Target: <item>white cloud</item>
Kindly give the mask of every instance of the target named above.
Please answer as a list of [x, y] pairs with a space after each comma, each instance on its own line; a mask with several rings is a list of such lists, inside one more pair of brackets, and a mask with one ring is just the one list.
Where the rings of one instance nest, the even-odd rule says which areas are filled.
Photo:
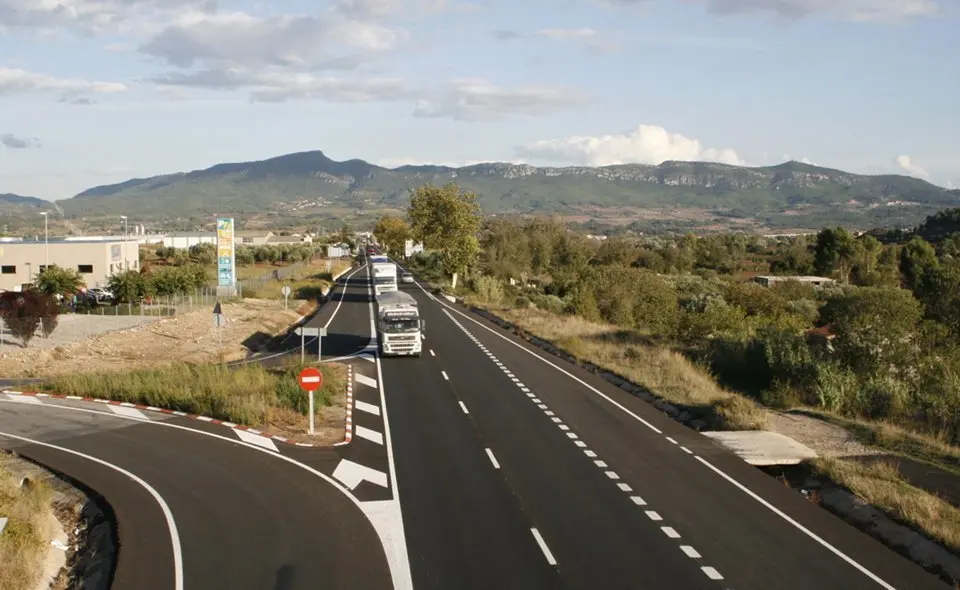
[[19, 93], [36, 92], [51, 92], [60, 93], [62, 100], [71, 101], [81, 98], [83, 94], [112, 94], [124, 92], [128, 89], [124, 84], [111, 82], [91, 81], [76, 79], [57, 78], [43, 74], [29, 72], [19, 69], [0, 67], [0, 96]]
[[449, 118], [462, 121], [484, 121], [495, 120], [514, 115], [537, 116], [585, 104], [588, 99], [579, 92], [569, 89], [545, 86], [526, 86], [515, 88], [505, 88], [494, 85], [482, 79], [459, 79], [451, 82], [448, 88], [418, 102], [414, 112], [414, 117], [435, 118]]
[[553, 38], [588, 38], [596, 36], [596, 31], [590, 28], [577, 28], [575, 29], [544, 29], [540, 30], [535, 33], [538, 36]]
[[662, 127], [650, 125], [640, 125], [635, 129], [620, 135], [580, 136], [538, 141], [518, 149], [522, 156], [549, 161], [555, 161], [580, 165], [601, 166], [632, 163], [659, 164], [668, 160], [693, 161], [708, 161], [739, 165], [746, 164], [732, 148], [704, 148], [699, 141], [676, 133], [671, 133]]
[[69, 29], [85, 34], [125, 33], [150, 28], [152, 23], [157, 23], [184, 9], [203, 10], [213, 10], [217, 3], [213, 0], [0, 0], [0, 33], [26, 29], [50, 30]]
[[41, 143], [39, 139], [35, 137], [25, 137], [19, 136], [9, 133], [0, 134], [0, 145], [7, 148], [14, 149], [23, 149], [40, 147]]
[[[934, 17], [942, 14], [945, 3], [940, 0], [678, 0], [682, 2], [703, 4], [712, 12], [719, 14], [739, 14], [753, 12], [772, 12], [782, 17], [794, 19], [820, 13], [857, 22], [898, 20], [903, 18]], [[624, 6], [647, 4], [650, 0], [601, 0], [602, 3]]]
[[914, 162], [912, 160], [908, 155], [900, 155], [894, 158], [894, 163], [909, 175], [927, 180], [930, 180], [930, 174], [923, 168]]

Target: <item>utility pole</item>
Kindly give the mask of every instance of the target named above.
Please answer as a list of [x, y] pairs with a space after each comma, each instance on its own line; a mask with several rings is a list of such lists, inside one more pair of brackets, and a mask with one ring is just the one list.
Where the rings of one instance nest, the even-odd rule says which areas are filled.
[[127, 252], [126, 248], [127, 226], [127, 216], [123, 215], [125, 216], [121, 216], [121, 219], [123, 227], [123, 269], [128, 271]]
[[49, 261], [48, 238], [48, 212], [40, 212], [44, 219], [45, 241], [45, 260], [44, 271], [49, 265]]

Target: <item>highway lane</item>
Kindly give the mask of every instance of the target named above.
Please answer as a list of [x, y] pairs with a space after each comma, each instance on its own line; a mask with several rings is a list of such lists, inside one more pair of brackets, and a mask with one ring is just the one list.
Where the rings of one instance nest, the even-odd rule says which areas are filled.
[[479, 435], [472, 427], [470, 417], [463, 413], [435, 361], [428, 354], [419, 359], [387, 358], [382, 363], [398, 484], [413, 583], [417, 590], [520, 588], [533, 590], [562, 587], [558, 574], [544, 558], [530, 529], [533, 525], [507, 483], [488, 458]]
[[[134, 473], [155, 489], [173, 514], [182, 547], [185, 588], [286, 589], [305, 588], [392, 588], [391, 577], [379, 537], [357, 504], [332, 485], [299, 466], [280, 460], [276, 455], [188, 430], [150, 423], [135, 422], [90, 411], [4, 401], [0, 403], [0, 431], [87, 454]], [[157, 502], [114, 473], [74, 455], [18, 440], [0, 437], [1, 444], [85, 483], [105, 496], [117, 514], [121, 545], [115, 588], [170, 588], [172, 549], [161, 550], [158, 544], [171, 545], [171, 536], [159, 524], [161, 517]]]
[[[555, 561], [556, 578], [533, 579], [522, 585], [503, 584], [496, 587], [553, 588], [592, 588], [705, 589], [718, 587], [660, 529], [643, 510], [637, 507], [562, 431], [519, 391], [515, 383], [468, 339], [447, 319], [440, 308], [420, 297], [422, 310], [428, 326], [428, 366], [417, 368], [415, 360], [387, 373], [392, 359], [384, 360], [389, 405], [394, 417], [408, 411], [412, 416], [402, 424], [395, 420], [392, 428], [397, 446], [398, 474], [409, 469], [422, 479], [429, 468], [432, 481], [446, 481], [452, 498], [486, 482], [492, 472], [521, 511], [509, 551], [528, 550], [512, 567], [519, 572]], [[419, 449], [406, 457], [404, 427], [428, 416], [417, 428], [450, 431], [444, 440], [452, 440], [460, 430], [465, 441], [459, 447], [442, 450], [451, 456], [443, 463]], [[511, 514], [476, 503], [478, 513], [462, 524], [466, 527], [474, 526], [473, 521], [507, 520]], [[475, 474], [464, 474], [462, 483], [455, 471], [461, 462], [480, 460]], [[401, 480], [403, 515], [413, 521], [406, 493], [413, 484]], [[411, 555], [417, 545], [417, 524], [407, 527]], [[547, 549], [541, 549], [529, 532], [536, 527]], [[445, 562], [448, 556], [433, 553], [430, 560]], [[397, 394], [397, 383], [405, 383], [404, 393]], [[458, 536], [470, 540], [469, 528]], [[498, 466], [485, 456], [488, 448]]]
[[[479, 419], [486, 414], [484, 433], [505, 448], [497, 454], [504, 467], [515, 461], [517, 486], [536, 462], [555, 462], [570, 465], [588, 449], [596, 456], [585, 459], [602, 462], [592, 475], [581, 476], [595, 483], [612, 473], [618, 478], [605, 484], [616, 491], [614, 484], [626, 484], [631, 490], [609, 500], [598, 486], [592, 495], [594, 503], [612, 502], [610, 509], [642, 513], [652, 508], [663, 521], [634, 524], [624, 512], [623, 522], [631, 537], [641, 534], [642, 525], [668, 526], [670, 531], [658, 531], [660, 542], [677, 552], [681, 546], [692, 547], [701, 558], [691, 558], [698, 567], [712, 567], [732, 589], [769, 588], [772, 584], [788, 588], [944, 588], [938, 580], [877, 542], [815, 506], [697, 434], [667, 419], [648, 405], [582, 370], [578, 376], [663, 432], [658, 433], [567, 376], [455, 313], [454, 317], [479, 343], [475, 342], [448, 318], [438, 319], [437, 305], [422, 294], [417, 295], [431, 320], [430, 338], [453, 381], [464, 383], [464, 398], [469, 394], [485, 410], [470, 408]], [[853, 559], [865, 572], [834, 554], [704, 464], [698, 455]], [[555, 551], [562, 572], [567, 559], [580, 560], [572, 531], [556, 531]], [[587, 542], [615, 560], [630, 561], [631, 553], [604, 532]], [[565, 484], [529, 482], [527, 493], [556, 498]], [[567, 493], [568, 510], [577, 510], [578, 503], [591, 502], [589, 493], [579, 499]], [[491, 370], [508, 378], [484, 384], [481, 375]], [[587, 447], [580, 447], [566, 439], [572, 432]], [[645, 504], [638, 510], [630, 498], [640, 496]], [[529, 390], [542, 406], [532, 402], [524, 390]], [[494, 332], [503, 333], [503, 329], [486, 323]], [[687, 587], [676, 580], [669, 587]], [[543, 424], [555, 432], [543, 432]]]

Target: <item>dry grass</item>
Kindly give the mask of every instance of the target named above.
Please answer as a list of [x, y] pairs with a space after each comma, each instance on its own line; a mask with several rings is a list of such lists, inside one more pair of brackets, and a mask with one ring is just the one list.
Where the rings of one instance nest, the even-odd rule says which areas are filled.
[[920, 434], [886, 422], [869, 421], [860, 419], [855, 420], [817, 409], [804, 408], [804, 411], [825, 421], [840, 426], [849, 432], [860, 442], [900, 455], [935, 465], [940, 468], [960, 475], [960, 448], [935, 437]]
[[[307, 431], [308, 417], [308, 395], [299, 388], [297, 376], [303, 367], [297, 362], [280, 369], [269, 369], [253, 364], [230, 369], [222, 365], [201, 365], [181, 362], [153, 370], [65, 375], [44, 383], [42, 389], [66, 395], [76, 395], [143, 404], [212, 417], [240, 424], [268, 429], [272, 434], [301, 435]], [[323, 375], [323, 385], [316, 395], [315, 419], [319, 420], [321, 442], [336, 442], [343, 438], [346, 367], [329, 362], [319, 367]]]
[[37, 587], [43, 575], [47, 549], [55, 534], [54, 522], [56, 522], [52, 506], [52, 491], [40, 481], [24, 488], [19, 487], [19, 478], [14, 477], [6, 468], [4, 458], [0, 455], [0, 516], [10, 519], [0, 538], [0, 588], [7, 590], [32, 590]]
[[619, 374], [671, 403], [683, 406], [704, 418], [711, 426], [732, 430], [763, 429], [765, 422], [765, 415], [762, 409], [749, 399], [721, 388], [706, 371], [697, 366], [681, 354], [664, 346], [653, 344], [642, 334], [608, 325], [591, 322], [575, 316], [561, 316], [537, 309], [496, 309], [495, 313], [578, 358]]
[[953, 551], [960, 551], [960, 510], [938, 497], [906, 483], [899, 475], [896, 466], [881, 461], [867, 464], [839, 459], [818, 459], [813, 462], [814, 472], [846, 488], [866, 502], [883, 510], [898, 520], [914, 527]]
[[319, 259], [314, 261], [309, 265], [298, 269], [280, 281], [270, 281], [261, 286], [253, 286], [245, 287], [243, 292], [244, 298], [283, 300], [281, 289], [285, 285], [291, 288], [291, 300], [317, 301], [333, 283], [332, 277], [352, 265], [338, 261], [333, 261], [330, 272], [326, 270], [326, 259]]

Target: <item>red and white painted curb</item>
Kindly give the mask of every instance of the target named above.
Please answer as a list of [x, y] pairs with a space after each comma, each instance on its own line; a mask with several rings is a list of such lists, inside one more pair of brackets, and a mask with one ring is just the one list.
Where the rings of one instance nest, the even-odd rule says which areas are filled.
[[338, 443], [334, 443], [334, 446], [340, 446], [348, 444], [352, 441], [353, 431], [353, 412], [354, 402], [353, 379], [353, 367], [347, 364], [347, 372], [346, 399], [345, 408], [346, 416], [345, 421], [344, 440]]
[[[1, 390], [0, 394], [27, 397], [71, 400], [97, 403], [105, 405], [117, 406], [193, 419], [212, 424], [265, 437], [278, 442], [300, 447], [324, 447], [329, 445], [300, 442], [284, 437], [259, 430], [251, 427], [201, 415], [141, 404], [82, 396], [26, 391]], [[341, 445], [349, 443], [352, 438], [352, 409], [353, 405], [352, 378], [352, 367], [348, 367], [347, 396], [346, 407], [347, 415], [344, 441], [335, 445]]]

